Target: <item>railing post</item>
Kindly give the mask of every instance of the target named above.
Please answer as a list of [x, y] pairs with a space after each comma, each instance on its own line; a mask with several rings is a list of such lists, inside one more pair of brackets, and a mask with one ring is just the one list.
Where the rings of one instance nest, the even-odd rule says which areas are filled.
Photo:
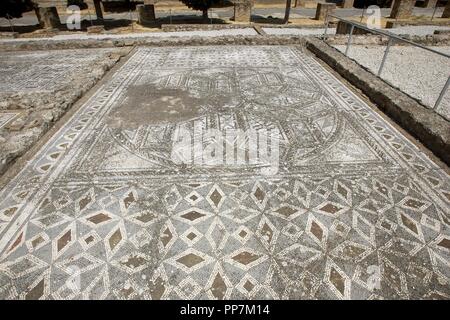
[[388, 41], [387, 46], [384, 53], [379, 69], [377, 75], [380, 76], [386, 60], [390, 47], [393, 41], [393, 40], [390, 36]]
[[436, 109], [441, 102], [450, 85], [450, 76], [449, 76], [438, 98], [434, 105], [433, 109]]
[[354, 26], [352, 23], [349, 36], [347, 46], [345, 52], [346, 57], [348, 54], [349, 49], [351, 44], [353, 31], [354, 30]]

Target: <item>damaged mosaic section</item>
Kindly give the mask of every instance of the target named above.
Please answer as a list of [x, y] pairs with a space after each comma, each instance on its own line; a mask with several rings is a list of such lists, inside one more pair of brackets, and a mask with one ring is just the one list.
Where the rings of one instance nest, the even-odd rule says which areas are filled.
[[86, 50], [73, 50], [2, 52], [0, 57], [0, 110], [2, 119], [6, 119], [5, 114], [15, 111], [20, 111], [13, 121], [0, 122], [0, 174], [4, 173], [10, 164], [32, 146], [72, 105], [76, 101], [102, 77], [106, 71], [114, 65], [127, 51], [115, 49], [88, 49]]
[[[0, 297], [27, 299], [231, 299], [314, 299], [449, 298], [450, 266], [450, 181], [449, 176], [311, 57], [295, 47], [245, 46], [221, 47], [140, 48], [117, 72], [58, 132], [24, 169], [0, 194]], [[262, 174], [259, 167], [240, 163], [218, 163], [206, 166], [175, 163], [171, 157], [177, 134], [182, 131], [195, 133], [193, 128], [257, 130], [276, 128], [279, 133], [280, 158], [277, 172], [270, 176]]]

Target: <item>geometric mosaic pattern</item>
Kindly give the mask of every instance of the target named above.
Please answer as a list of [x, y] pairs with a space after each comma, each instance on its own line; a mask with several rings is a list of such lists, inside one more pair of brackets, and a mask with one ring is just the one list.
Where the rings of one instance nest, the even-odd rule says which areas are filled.
[[[283, 46], [215, 47], [139, 48], [105, 85], [60, 129], [13, 180], [0, 191], [0, 297], [4, 299], [410, 299], [450, 299], [450, 177], [418, 149], [312, 58], [295, 47]], [[222, 130], [226, 128], [254, 129], [277, 128], [280, 133], [280, 167], [276, 175], [262, 175], [258, 167], [221, 165], [214, 166], [178, 165], [169, 160], [174, 135], [181, 129], [191, 130], [195, 125]]]

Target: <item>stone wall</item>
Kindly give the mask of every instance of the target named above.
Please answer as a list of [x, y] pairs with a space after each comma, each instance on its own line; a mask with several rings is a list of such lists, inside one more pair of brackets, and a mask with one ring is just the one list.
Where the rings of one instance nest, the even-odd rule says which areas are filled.
[[393, 4], [393, 5], [390, 17], [396, 19], [402, 19], [409, 18], [412, 14], [414, 6], [416, 1], [414, 0], [395, 0]]
[[328, 14], [329, 15], [333, 15], [336, 8], [336, 4], [334, 3], [328, 3], [320, 2], [322, 3], [318, 3], [316, 11], [315, 19], [318, 20], [325, 20]]

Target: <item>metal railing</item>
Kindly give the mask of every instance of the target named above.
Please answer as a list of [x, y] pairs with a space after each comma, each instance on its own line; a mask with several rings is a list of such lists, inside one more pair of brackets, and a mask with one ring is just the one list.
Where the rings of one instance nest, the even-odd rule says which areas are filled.
[[[378, 69], [377, 76], [381, 77], [381, 74], [386, 62], [390, 48], [396, 41], [406, 43], [412, 46], [428, 51], [446, 58], [450, 59], [450, 55], [433, 49], [404, 38], [400, 36], [383, 30], [370, 28], [360, 23], [342, 18], [338, 16], [332, 15], [327, 15], [325, 21], [326, 21], [324, 33], [322, 37], [325, 41], [328, 36], [327, 33], [329, 26], [330, 18], [336, 19], [350, 25], [350, 29], [346, 47], [344, 55], [348, 56], [349, 51], [352, 43], [352, 39], [353, 33], [355, 28], [359, 28], [368, 32], [388, 37], [388, 42], [385, 50], [383, 55], [381, 63]], [[435, 110], [441, 102], [450, 85], [450, 74], [446, 82], [439, 95], [432, 109]]]

